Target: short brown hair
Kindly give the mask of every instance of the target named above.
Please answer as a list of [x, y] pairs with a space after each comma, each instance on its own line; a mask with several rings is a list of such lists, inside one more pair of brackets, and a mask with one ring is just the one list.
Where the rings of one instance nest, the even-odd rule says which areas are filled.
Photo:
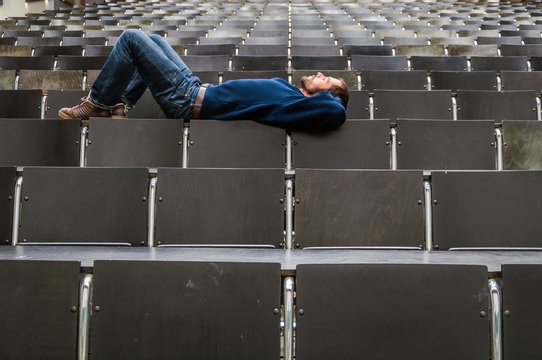
[[338, 97], [341, 101], [342, 106], [343, 106], [346, 110], [348, 105], [349, 99], [349, 95], [348, 88], [346, 83], [342, 78], [338, 78], [341, 82], [342, 86], [332, 86], [329, 90], [330, 94], [334, 97]]

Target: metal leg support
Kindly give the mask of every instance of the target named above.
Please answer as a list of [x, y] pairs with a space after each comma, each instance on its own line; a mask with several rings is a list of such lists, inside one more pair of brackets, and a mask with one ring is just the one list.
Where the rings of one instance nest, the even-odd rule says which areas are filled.
[[293, 348], [294, 328], [294, 281], [293, 277], [286, 277], [284, 280], [284, 360], [294, 360]]
[[89, 325], [90, 307], [90, 302], [92, 287], [92, 274], [85, 274], [81, 282], [79, 297], [79, 315], [78, 338], [78, 344], [77, 348], [78, 353], [77, 360], [87, 360], [88, 356]]
[[12, 226], [12, 246], [16, 246], [18, 242], [20, 219], [20, 214], [21, 198], [23, 178], [22, 176], [18, 176], [16, 181], [14, 195], [13, 219]]
[[148, 226], [147, 241], [147, 247], [154, 247], [155, 233], [155, 211], [156, 207], [155, 204], [157, 185], [157, 177], [151, 177], [149, 183], [148, 206], [148, 218], [147, 222]]
[[40, 109], [40, 117], [41, 119], [45, 119], [45, 116], [47, 104], [47, 94], [43, 94], [42, 92], [41, 104]]
[[495, 279], [490, 279], [489, 282], [490, 295], [491, 309], [492, 314], [491, 319], [491, 356], [492, 360], [502, 360], [503, 356], [502, 347], [502, 315], [501, 310], [502, 308], [500, 287], [498, 283]]
[[182, 168], [187, 168], [188, 166], [188, 153], [189, 129], [188, 127], [184, 127], [183, 131], [182, 148]]
[[290, 135], [286, 134], [286, 138], [285, 142], [286, 146], [286, 161], [285, 166], [286, 164], [286, 170], [291, 170], [292, 168], [292, 140]]
[[429, 181], [424, 181], [425, 208], [425, 246], [426, 250], [432, 250], [433, 246], [432, 227], [432, 198], [431, 185]]
[[391, 128], [390, 132], [391, 136], [391, 145], [390, 162], [391, 170], [397, 170], [397, 132], [395, 128]]
[[503, 144], [502, 131], [500, 128], [496, 128], [495, 130], [496, 144], [496, 169], [499, 170], [503, 170]]
[[286, 230], [285, 249], [293, 249], [293, 181], [289, 178], [286, 182], [286, 202], [285, 200], [286, 206]]
[[86, 152], [87, 148], [88, 132], [88, 126], [82, 126], [81, 130], [80, 139], [80, 151], [79, 166], [81, 167], [85, 167], [86, 165]]

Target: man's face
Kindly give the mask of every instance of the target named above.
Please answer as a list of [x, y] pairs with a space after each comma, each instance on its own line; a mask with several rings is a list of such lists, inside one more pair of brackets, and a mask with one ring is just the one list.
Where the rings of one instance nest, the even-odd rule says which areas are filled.
[[301, 81], [302, 86], [309, 94], [313, 95], [321, 91], [328, 90], [334, 86], [342, 87], [342, 84], [340, 80], [336, 78], [324, 76], [322, 73], [318, 72], [317, 74], [309, 76], [302, 76]]

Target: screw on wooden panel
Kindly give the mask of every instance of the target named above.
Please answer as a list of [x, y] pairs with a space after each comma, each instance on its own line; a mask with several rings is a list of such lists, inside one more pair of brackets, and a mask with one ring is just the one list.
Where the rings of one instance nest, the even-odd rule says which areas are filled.
[[75, 144], [78, 145], [79, 145], [79, 141], [76, 141]]
[[300, 243], [295, 243], [295, 247], [298, 248], [300, 248]]
[[387, 146], [389, 146], [390, 142], [388, 141], [386, 141], [385, 144]]
[[89, 145], [93, 143], [92, 142], [91, 140], [88, 140], [88, 143]]
[[491, 141], [490, 146], [494, 147], [496, 145], [494, 144], [496, 143], [492, 142]]
[[94, 308], [95, 312], [100, 312], [101, 308], [99, 305], [96, 305]]
[[279, 199], [280, 204], [281, 203], [284, 203], [284, 199], [280, 198], [282, 199]]
[[480, 311], [480, 317], [485, 318], [487, 315], [486, 311]]
[[72, 306], [71, 308], [71, 312], [74, 313], [77, 311], [77, 307], [76, 306]]
[[182, 142], [180, 141], [179, 140], [178, 145], [182, 145]]
[[194, 141], [189, 141], [189, 145], [194, 145]]
[[434, 205], [435, 204], [438, 204], [438, 200], [434, 199], [436, 200], [433, 200]]
[[504, 314], [506, 317], [510, 317], [511, 315], [511, 311], [510, 310], [506, 310], [505, 309]]
[[434, 247], [435, 249], [439, 249], [439, 245], [437, 244], [435, 244]]
[[300, 316], [303, 316], [305, 313], [304, 309], [299, 309], [298, 312]]
[[28, 201], [29, 199], [28, 195], [27, 197], [26, 195], [24, 198], [24, 201]]
[[162, 243], [163, 242], [159, 241], [158, 240], [157, 245], [161, 245]]
[[281, 145], [283, 145], [284, 147], [285, 143], [284, 140], [283, 142], [282, 140]]
[[300, 199], [297, 199], [296, 197], [295, 202], [297, 204], [301, 203], [300, 202]]
[[6, 239], [5, 242], [7, 244], [9, 244], [10, 240], [9, 242], [9, 239]]
[[163, 197], [159, 197], [158, 200], [160, 202], [164, 201], [163, 200]]
[[141, 241], [140, 243], [143, 247], [145, 245], [145, 241]]
[[502, 145], [507, 146], [508, 146], [508, 144], [506, 142]]
[[282, 241], [280, 244], [279, 242], [279, 247], [282, 248], [284, 247], [284, 243]]
[[418, 205], [422, 205], [423, 204], [422, 200], [418, 200]]
[[273, 314], [278, 315], [280, 312], [281, 311], [277, 308], [274, 308], [273, 310]]
[[396, 143], [400, 146], [402, 145], [402, 142], [398, 141], [400, 142]]
[[14, 199], [13, 198], [12, 196], [8, 196], [8, 200], [10, 201]]
[[147, 198], [144, 196], [143, 198], [142, 196], [142, 201], [145, 202], [146, 202]]

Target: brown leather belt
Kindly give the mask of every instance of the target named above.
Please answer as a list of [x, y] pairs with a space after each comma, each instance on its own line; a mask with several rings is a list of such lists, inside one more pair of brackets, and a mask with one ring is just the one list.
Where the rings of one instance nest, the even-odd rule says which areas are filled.
[[203, 101], [206, 90], [208, 86], [208, 84], [203, 84], [201, 85], [194, 103], [192, 117], [194, 119], [200, 118], [199, 117], [201, 109], [201, 105]]

